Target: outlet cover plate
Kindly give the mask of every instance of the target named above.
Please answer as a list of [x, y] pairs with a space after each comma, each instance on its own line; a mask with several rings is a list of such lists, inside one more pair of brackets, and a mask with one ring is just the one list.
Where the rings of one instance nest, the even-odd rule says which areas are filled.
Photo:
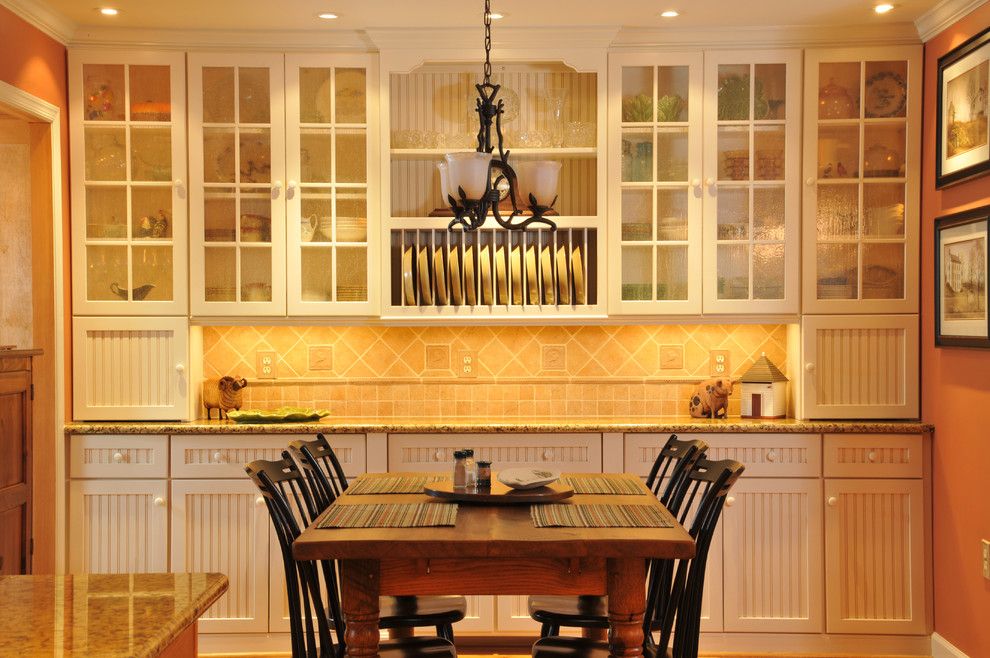
[[457, 376], [461, 378], [476, 378], [478, 375], [479, 362], [478, 364], [478, 352], [475, 350], [463, 350], [458, 351], [455, 366]]
[[730, 352], [727, 350], [712, 350], [710, 353], [710, 375], [714, 377], [726, 377], [731, 375]]
[[259, 379], [277, 379], [277, 353], [274, 351], [258, 351], [256, 354], [256, 377]]
[[309, 361], [308, 366], [310, 371], [329, 371], [333, 369], [333, 345], [314, 345], [309, 347]]

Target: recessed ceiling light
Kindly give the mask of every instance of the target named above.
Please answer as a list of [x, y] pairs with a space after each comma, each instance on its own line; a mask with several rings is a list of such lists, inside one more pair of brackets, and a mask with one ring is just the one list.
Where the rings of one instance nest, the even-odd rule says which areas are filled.
[[490, 17], [493, 20], [499, 20], [505, 17], [505, 14], [497, 12], [491, 12]]
[[660, 13], [661, 17], [668, 18], [673, 18], [679, 16], [679, 12], [675, 10], [667, 10]]
[[337, 19], [338, 15], [334, 13], [329, 12], [326, 12], [318, 14], [318, 18], [326, 20], [330, 20]]
[[102, 15], [107, 16], [114, 16], [118, 15], [119, 11], [117, 9], [109, 7], [104, 7], [99, 10]]
[[884, 14], [889, 12], [894, 9], [894, 5], [889, 3], [883, 3], [875, 6], [874, 9], [877, 14]]

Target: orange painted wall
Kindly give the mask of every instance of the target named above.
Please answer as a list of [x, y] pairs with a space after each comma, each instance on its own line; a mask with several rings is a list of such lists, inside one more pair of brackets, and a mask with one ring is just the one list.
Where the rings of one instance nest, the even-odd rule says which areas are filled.
[[933, 491], [935, 590], [935, 631], [973, 658], [990, 656], [990, 581], [981, 578], [980, 538], [990, 539], [990, 496], [986, 494], [987, 470], [990, 463], [990, 435], [987, 430], [986, 410], [990, 405], [990, 350], [935, 348], [933, 296], [934, 217], [979, 205], [990, 204], [990, 174], [940, 191], [935, 191], [937, 74], [937, 58], [990, 25], [990, 2], [933, 38], [925, 45], [925, 65], [922, 192], [922, 413], [925, 421], [935, 423]]

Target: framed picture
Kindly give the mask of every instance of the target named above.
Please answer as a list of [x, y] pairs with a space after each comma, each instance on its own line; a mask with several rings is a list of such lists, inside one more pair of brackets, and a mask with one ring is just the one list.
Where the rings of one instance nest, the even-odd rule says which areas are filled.
[[990, 347], [990, 323], [988, 319], [987, 277], [988, 267], [988, 226], [990, 222], [990, 205], [938, 218], [935, 222], [935, 343], [942, 346]]
[[988, 136], [988, 90], [990, 86], [990, 27], [938, 59], [937, 147], [936, 187], [940, 188], [984, 174], [990, 169], [990, 143]]

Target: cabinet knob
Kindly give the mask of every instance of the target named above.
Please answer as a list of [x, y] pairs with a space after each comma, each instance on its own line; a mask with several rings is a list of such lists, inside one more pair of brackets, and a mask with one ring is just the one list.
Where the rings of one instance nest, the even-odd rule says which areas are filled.
[[543, 458], [546, 462], [547, 461], [551, 460], [553, 457], [553, 451], [549, 448], [544, 450], [543, 454]]
[[264, 505], [264, 497], [262, 496], [257, 496], [255, 500], [255, 504], [260, 507], [260, 506]]
[[173, 186], [176, 188], [180, 188], [183, 186], [183, 182], [181, 179], [177, 179], [173, 181]]
[[434, 455], [435, 461], [442, 461], [443, 459], [443, 452], [441, 449], [437, 449]]
[[113, 453], [112, 458], [115, 463], [120, 463], [124, 461], [124, 454], [118, 451]]
[[808, 177], [805, 182], [807, 186], [812, 186], [816, 183], [816, 179], [812, 177]]
[[832, 496], [827, 499], [827, 505], [831, 507], [833, 507], [837, 505], [838, 499], [837, 497], [833, 496]]
[[735, 501], [735, 498], [731, 496], [726, 497], [725, 505], [726, 507], [730, 507], [734, 505]]
[[691, 182], [691, 186], [697, 188], [701, 186], [701, 180], [697, 178], [693, 178]]
[[153, 501], [154, 505], [158, 507], [162, 507], [165, 506], [165, 502], [164, 498], [160, 497], [156, 497]]
[[715, 179], [711, 177], [705, 179], [705, 185], [710, 188], [715, 188]]
[[185, 368], [184, 364], [180, 363], [175, 364], [175, 371], [180, 375], [185, 372]]
[[867, 454], [867, 460], [872, 463], [877, 461], [877, 455], [875, 451], [872, 451]]
[[766, 455], [766, 460], [769, 462], [776, 462], [777, 458], [777, 454], [773, 451], [769, 451]]
[[223, 461], [223, 457], [221, 453], [221, 452], [218, 451], [213, 454], [213, 461], [217, 463], [221, 463]]
[[282, 182], [279, 180], [275, 180], [272, 186], [271, 195], [273, 199], [278, 199], [281, 193], [282, 187]]
[[815, 363], [811, 362], [809, 362], [805, 364], [804, 368], [806, 372], [810, 373], [814, 372], [815, 368]]

